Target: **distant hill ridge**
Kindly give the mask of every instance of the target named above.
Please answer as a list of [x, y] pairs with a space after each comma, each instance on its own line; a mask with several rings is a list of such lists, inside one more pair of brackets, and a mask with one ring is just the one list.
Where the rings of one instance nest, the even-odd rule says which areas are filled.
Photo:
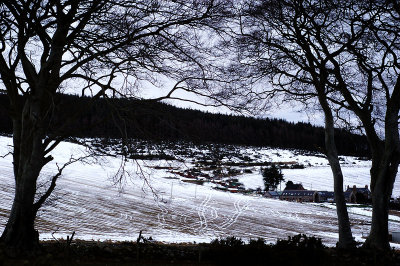
[[[157, 140], [181, 140], [197, 142], [212, 142], [230, 144], [262, 146], [302, 149], [313, 151], [323, 151], [324, 143], [324, 132], [322, 127], [314, 126], [308, 123], [293, 123], [280, 119], [262, 119], [240, 116], [209, 113], [196, 110], [179, 108], [165, 103], [122, 99], [102, 99], [94, 100], [88, 97], [58, 94], [55, 101], [61, 103], [56, 107], [55, 114], [49, 120], [52, 134], [65, 134], [77, 137], [104, 137], [117, 138], [124, 137]], [[336, 132], [336, 142], [340, 155], [369, 156], [366, 137], [350, 133], [339, 128]], [[7, 133], [12, 133], [12, 124], [7, 114], [9, 105], [6, 95], [0, 93], [0, 132]], [[61, 125], [72, 116], [75, 116], [72, 122], [62, 127]]]

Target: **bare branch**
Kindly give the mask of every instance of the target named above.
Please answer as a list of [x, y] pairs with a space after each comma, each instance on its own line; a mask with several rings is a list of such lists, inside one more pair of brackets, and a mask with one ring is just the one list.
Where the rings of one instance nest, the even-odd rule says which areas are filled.
[[90, 157], [90, 155], [86, 156], [85, 156], [77, 158], [70, 157], [69, 161], [62, 165], [61, 167], [57, 164], [58, 171], [57, 174], [52, 177], [51, 182], [51, 183], [44, 194], [33, 204], [33, 207], [36, 214], [39, 209], [52, 193], [56, 187], [56, 183], [58, 179], [62, 174], [63, 170], [68, 166], [77, 162], [80, 162]]

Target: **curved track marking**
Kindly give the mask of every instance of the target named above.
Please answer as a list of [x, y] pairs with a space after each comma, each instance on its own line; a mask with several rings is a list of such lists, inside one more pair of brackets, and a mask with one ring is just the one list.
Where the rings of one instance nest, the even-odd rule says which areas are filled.
[[249, 207], [249, 200], [246, 200], [243, 206], [239, 206], [242, 201], [243, 200], [239, 199], [235, 201], [234, 204], [235, 211], [229, 219], [222, 223], [219, 227], [221, 229], [225, 229], [229, 227], [234, 224], [244, 211], [248, 209]]
[[160, 210], [160, 211], [157, 215], [159, 226], [163, 227], [166, 223], [166, 219], [165, 218], [168, 213], [168, 209], [163, 206], [161, 206], [163, 205], [158, 203], [157, 205]]
[[207, 228], [208, 227], [206, 215], [205, 214], [207, 205], [211, 198], [211, 196], [212, 195], [208, 194], [201, 204], [198, 209], [198, 214], [200, 223], [200, 227], [199, 230], [201, 231]]

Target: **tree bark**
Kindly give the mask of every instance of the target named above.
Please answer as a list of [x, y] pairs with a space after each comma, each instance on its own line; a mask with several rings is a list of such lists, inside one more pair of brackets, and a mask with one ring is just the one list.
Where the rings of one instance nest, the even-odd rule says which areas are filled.
[[39, 236], [38, 232], [34, 228], [35, 212], [33, 208], [33, 204], [36, 186], [36, 179], [34, 175], [22, 175], [20, 181], [16, 186], [15, 195], [9, 219], [0, 240], [6, 244], [8, 248], [16, 249], [18, 253], [25, 252], [30, 252], [35, 250], [39, 244], [38, 240]]
[[381, 189], [376, 189], [374, 193], [372, 193], [372, 204], [373, 204], [371, 229], [369, 235], [364, 243], [364, 247], [385, 250], [389, 249], [390, 247], [388, 240], [388, 232], [389, 234], [388, 227], [388, 201], [387, 197], [379, 194], [378, 191]]
[[380, 169], [378, 173], [371, 171], [371, 177], [376, 180], [375, 185], [371, 187], [372, 191], [372, 203], [373, 207], [372, 214], [372, 220], [370, 233], [365, 242], [364, 247], [382, 250], [386, 250], [390, 249], [389, 240], [388, 241], [389, 231], [388, 224], [389, 204], [394, 182], [398, 170], [389, 169], [389, 167], [385, 167], [385, 169]]
[[334, 181], [334, 195], [338, 220], [338, 227], [339, 235], [338, 248], [349, 249], [356, 247], [356, 243], [352, 235], [350, 223], [345, 199], [343, 191], [343, 175], [342, 173], [335, 141], [334, 128], [334, 121], [331, 107], [328, 101], [326, 88], [328, 73], [324, 65], [320, 67], [318, 72], [314, 66], [314, 62], [312, 50], [306, 40], [301, 44], [306, 51], [308, 61], [311, 68], [311, 74], [317, 94], [319, 103], [324, 113], [325, 125], [324, 129], [325, 137], [325, 145], [327, 158], [330, 164]]
[[333, 131], [333, 127], [332, 129], [325, 127], [325, 143], [327, 151], [327, 155], [331, 168], [333, 176], [334, 182], [334, 195], [336, 206], [338, 221], [339, 236], [338, 247], [347, 249], [356, 247], [356, 243], [352, 235], [351, 227], [347, 210], [346, 202], [343, 191], [343, 176], [338, 158], [336, 151], [336, 147], [333, 141], [333, 136], [331, 133], [327, 133], [327, 131]]
[[[373, 208], [372, 213], [372, 220], [370, 233], [363, 247], [385, 250], [391, 249], [390, 248], [388, 237], [389, 233], [388, 223], [389, 203], [398, 169], [400, 157], [398, 151], [389, 151], [385, 149], [383, 159], [380, 160], [374, 159], [381, 163], [375, 163], [371, 169], [371, 180], [372, 204]], [[391, 159], [384, 159], [389, 158]]]
[[[384, 250], [390, 249], [388, 234], [389, 235], [388, 221], [389, 207], [390, 199], [400, 163], [400, 142], [398, 124], [398, 114], [400, 106], [400, 88], [398, 83], [393, 93], [392, 97], [388, 102], [385, 120], [385, 141], [376, 140], [372, 137], [368, 140], [373, 144], [372, 147], [376, 147], [372, 151], [371, 183], [372, 201], [372, 220], [370, 233], [363, 247]], [[372, 135], [368, 130], [366, 130], [367, 136]]]
[[343, 176], [340, 165], [336, 146], [334, 136], [334, 122], [332, 112], [327, 101], [326, 96], [322, 88], [318, 88], [318, 95], [320, 104], [324, 112], [325, 118], [325, 126], [324, 130], [325, 134], [325, 138], [326, 154], [332, 171], [334, 182], [334, 195], [338, 220], [339, 237], [338, 246], [340, 248], [348, 249], [356, 247], [356, 243], [352, 235], [350, 223], [345, 199], [343, 191]]
[[39, 102], [30, 99], [25, 102], [21, 116], [22, 120], [14, 120], [13, 134], [14, 154], [15, 195], [9, 218], [6, 226], [0, 239], [8, 248], [14, 249], [19, 253], [33, 252], [38, 246], [38, 239], [39, 235], [34, 226], [37, 209], [34, 208], [34, 203], [36, 191], [36, 183], [44, 163], [42, 139], [43, 139], [42, 119], [40, 114], [41, 106]]

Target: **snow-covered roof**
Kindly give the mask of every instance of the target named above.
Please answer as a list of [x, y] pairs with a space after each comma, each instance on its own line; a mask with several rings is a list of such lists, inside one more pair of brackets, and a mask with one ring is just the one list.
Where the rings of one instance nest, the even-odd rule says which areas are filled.
[[328, 191], [318, 191], [319, 194], [323, 197], [329, 198], [333, 198], [334, 196], [334, 192]]
[[272, 196], [279, 196], [282, 194], [276, 191], [268, 191], [266, 192]]
[[312, 196], [318, 191], [310, 190], [284, 190], [282, 194], [282, 196]]

